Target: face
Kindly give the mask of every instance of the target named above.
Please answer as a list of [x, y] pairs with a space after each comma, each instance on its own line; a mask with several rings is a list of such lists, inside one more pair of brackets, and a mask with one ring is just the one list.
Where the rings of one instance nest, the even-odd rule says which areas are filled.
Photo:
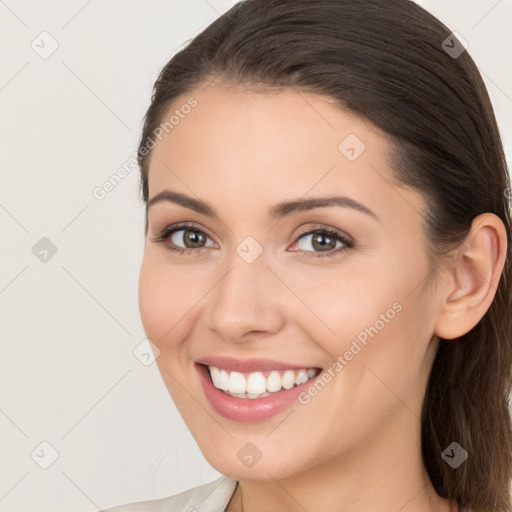
[[[281, 478], [385, 454], [392, 445], [416, 438], [425, 386], [436, 349], [433, 334], [435, 295], [427, 285], [430, 268], [423, 229], [424, 198], [413, 190], [393, 184], [388, 163], [392, 148], [379, 129], [342, 110], [325, 97], [288, 90], [262, 94], [226, 88], [218, 84], [179, 99], [173, 107], [179, 109], [193, 96], [197, 102], [152, 149], [149, 177], [149, 199], [157, 198], [148, 208], [148, 231], [139, 282], [139, 307], [146, 335], [160, 350], [157, 363], [170, 394], [206, 458], [218, 471], [239, 479]], [[327, 197], [339, 199], [321, 203]]]

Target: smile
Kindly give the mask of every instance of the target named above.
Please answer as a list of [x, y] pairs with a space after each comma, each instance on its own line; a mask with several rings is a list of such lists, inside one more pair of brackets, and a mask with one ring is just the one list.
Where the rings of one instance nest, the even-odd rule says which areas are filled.
[[317, 375], [318, 370], [311, 368], [305, 368], [297, 370], [288, 370], [258, 371], [250, 373], [244, 373], [222, 369], [211, 365], [208, 368], [209, 374], [214, 386], [218, 389], [233, 397], [245, 399], [254, 399], [263, 398], [269, 396], [273, 393], [283, 390], [288, 390], [294, 387], [305, 383], [309, 380]]
[[263, 359], [240, 360], [229, 357], [211, 356], [195, 361], [195, 366], [206, 398], [213, 410], [225, 418], [237, 422], [259, 422], [283, 412], [293, 405], [298, 403], [298, 396], [321, 372], [322, 368], [298, 365], [293, 365], [273, 360]]

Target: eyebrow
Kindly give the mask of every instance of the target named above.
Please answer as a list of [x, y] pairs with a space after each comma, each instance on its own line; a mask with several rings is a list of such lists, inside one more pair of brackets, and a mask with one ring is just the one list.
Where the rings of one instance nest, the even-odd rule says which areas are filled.
[[[366, 206], [351, 198], [337, 195], [330, 195], [321, 197], [309, 198], [304, 198], [286, 201], [279, 203], [272, 207], [268, 215], [271, 220], [276, 221], [288, 216], [317, 208], [336, 206], [354, 209], [371, 217], [378, 221], [378, 216]], [[201, 200], [170, 190], [164, 190], [147, 201], [146, 206], [146, 216], [150, 206], [164, 201], [168, 201], [194, 211], [205, 216], [218, 219], [219, 217], [216, 211], [207, 203]]]

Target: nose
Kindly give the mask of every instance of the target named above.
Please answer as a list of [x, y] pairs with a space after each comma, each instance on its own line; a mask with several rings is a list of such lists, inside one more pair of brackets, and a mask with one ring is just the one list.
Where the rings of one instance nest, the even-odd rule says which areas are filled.
[[242, 342], [259, 337], [265, 337], [280, 330], [284, 323], [283, 284], [267, 266], [266, 260], [261, 256], [255, 261], [251, 263], [246, 262], [237, 253], [229, 260], [228, 269], [210, 294], [208, 306], [204, 312], [207, 316], [207, 327], [225, 342]]

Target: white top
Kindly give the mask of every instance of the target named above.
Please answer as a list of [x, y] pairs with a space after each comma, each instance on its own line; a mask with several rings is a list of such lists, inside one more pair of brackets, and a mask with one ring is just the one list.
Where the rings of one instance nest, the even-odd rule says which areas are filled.
[[[119, 506], [103, 510], [102, 512], [224, 512], [236, 488], [237, 480], [224, 476], [212, 482], [192, 488], [179, 494], [166, 498], [133, 503]], [[462, 511], [471, 512], [471, 510], [462, 508]]]
[[104, 510], [103, 512], [224, 512], [235, 490], [237, 484], [237, 480], [224, 476], [212, 482], [195, 487], [176, 495], [170, 497], [159, 499], [134, 503], [118, 506]]

